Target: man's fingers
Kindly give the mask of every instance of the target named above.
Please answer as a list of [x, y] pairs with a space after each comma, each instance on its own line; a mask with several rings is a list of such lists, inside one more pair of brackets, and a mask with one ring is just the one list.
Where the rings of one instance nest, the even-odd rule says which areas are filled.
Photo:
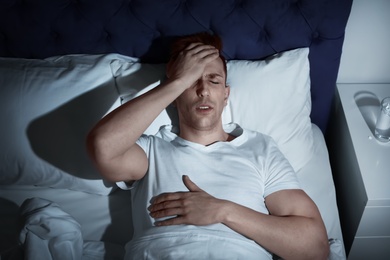
[[170, 208], [177, 208], [182, 206], [182, 201], [180, 200], [166, 200], [160, 203], [154, 203], [149, 206], [148, 209], [151, 212], [162, 210]]
[[151, 200], [151, 204], [156, 204], [160, 203], [164, 201], [174, 200], [178, 200], [178, 199], [182, 198], [183, 194], [187, 193], [185, 192], [172, 192], [170, 193], [163, 193], [152, 198]]
[[182, 83], [184, 87], [188, 88], [192, 86], [202, 75], [207, 64], [219, 58], [219, 50], [213, 46], [209, 45], [205, 45], [201, 43], [193, 43], [188, 46], [178, 54], [175, 58], [170, 60], [167, 66], [166, 74], [168, 78], [173, 79], [182, 79]]
[[199, 42], [195, 43], [192, 43], [185, 48], [184, 51], [191, 51], [195, 54], [203, 50], [212, 49], [217, 49], [214, 46], [210, 45], [203, 44]]
[[155, 211], [151, 211], [149, 214], [151, 217], [156, 219], [168, 217], [173, 216], [181, 215], [185, 214], [183, 208], [179, 208], [173, 207], [175, 208], [166, 208], [162, 210]]
[[187, 53], [192, 56], [198, 56], [198, 58], [202, 59], [215, 56], [214, 58], [217, 57], [219, 57], [219, 50], [214, 47], [215, 46], [200, 44], [202, 43], [194, 43], [196, 44], [191, 44], [185, 49], [180, 53], [183, 55], [185, 55]]
[[182, 178], [184, 184], [188, 189], [189, 191], [193, 192], [202, 191], [187, 175], [183, 175]]
[[[157, 196], [152, 198], [150, 202], [151, 202], [152, 206], [154, 204], [162, 203], [160, 202], [166, 201], [179, 200], [183, 198], [183, 196], [187, 196], [189, 195], [188, 192], [180, 191], [181, 192], [177, 192], [163, 193]], [[184, 184], [188, 189], [190, 191], [204, 191], [198, 187], [187, 175], [183, 175], [182, 178]]]

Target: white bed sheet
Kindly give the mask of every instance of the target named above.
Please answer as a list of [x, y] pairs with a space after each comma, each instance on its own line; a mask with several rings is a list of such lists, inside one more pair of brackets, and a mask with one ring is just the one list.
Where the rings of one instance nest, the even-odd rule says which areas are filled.
[[0, 251], [3, 255], [8, 251], [14, 249], [18, 242], [19, 228], [20, 223], [18, 222], [19, 208], [25, 199], [36, 197], [52, 201], [58, 204], [62, 210], [71, 215], [81, 226], [81, 230], [84, 241], [104, 241], [106, 248], [114, 248], [117, 246], [123, 247], [125, 243], [131, 239], [133, 230], [132, 225], [130, 192], [123, 191], [119, 190], [108, 196], [104, 196], [77, 191], [73, 191], [65, 189], [54, 189], [41, 187], [27, 186], [0, 186]]
[[[46, 199], [57, 203], [62, 209], [73, 217], [76, 221], [80, 223], [84, 241], [101, 241], [122, 246], [131, 239], [132, 233], [131, 208], [130, 192], [119, 190], [108, 196], [104, 196], [82, 192], [63, 189], [56, 189], [28, 186], [0, 186], [0, 249], [2, 253], [13, 245], [18, 240], [18, 225], [17, 220], [19, 207], [25, 199], [35, 197]], [[313, 129], [315, 152], [312, 159], [297, 173], [303, 188], [314, 201], [319, 208], [325, 223], [329, 238], [336, 239], [342, 242], [342, 236], [336, 199], [334, 184], [328, 157], [328, 153], [323, 135], [317, 126], [313, 125]]]
[[336, 199], [336, 195], [327, 147], [322, 133], [318, 126], [312, 124], [313, 135], [314, 139], [314, 151], [313, 158], [301, 169], [297, 172], [299, 180], [303, 189], [312, 199], [316, 204], [320, 211], [326, 227], [329, 239], [336, 239], [343, 242], [341, 228], [339, 220], [339, 216]]

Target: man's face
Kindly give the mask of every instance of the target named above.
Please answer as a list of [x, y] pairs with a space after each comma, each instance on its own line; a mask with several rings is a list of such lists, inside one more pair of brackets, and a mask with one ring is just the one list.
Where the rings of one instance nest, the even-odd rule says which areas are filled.
[[206, 66], [203, 74], [194, 85], [189, 88], [178, 97], [175, 102], [179, 115], [180, 125], [198, 130], [211, 130], [217, 126], [222, 124], [221, 115], [224, 108], [226, 106], [230, 90], [226, 85], [226, 77], [222, 60], [220, 58], [211, 62]]

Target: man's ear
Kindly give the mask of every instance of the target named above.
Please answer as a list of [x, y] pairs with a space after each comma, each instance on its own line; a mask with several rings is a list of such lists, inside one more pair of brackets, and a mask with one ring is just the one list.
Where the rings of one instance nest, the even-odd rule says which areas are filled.
[[225, 102], [225, 107], [227, 104], [227, 102], [230, 95], [230, 87], [231, 86], [227, 85], [225, 87], [225, 100], [224, 98]]

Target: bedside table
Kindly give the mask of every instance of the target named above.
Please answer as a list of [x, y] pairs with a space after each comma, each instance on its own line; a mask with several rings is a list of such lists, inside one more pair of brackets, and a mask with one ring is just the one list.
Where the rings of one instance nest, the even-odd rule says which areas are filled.
[[380, 101], [385, 97], [390, 95], [390, 84], [338, 84], [334, 107], [328, 132], [327, 139], [336, 191], [341, 224], [346, 251], [348, 259], [390, 259], [390, 142], [382, 143], [375, 138], [374, 133], [376, 118], [378, 114]]

